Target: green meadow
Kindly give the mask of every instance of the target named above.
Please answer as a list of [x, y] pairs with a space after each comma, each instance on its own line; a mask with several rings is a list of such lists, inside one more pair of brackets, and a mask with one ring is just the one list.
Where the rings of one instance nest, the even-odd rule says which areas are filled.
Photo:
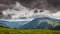
[[31, 29], [33, 30], [28, 30], [18, 29], [14, 29], [10, 28], [0, 27], [0, 34], [60, 34], [60, 30], [54, 30], [42, 29], [44, 30], [40, 29], [33, 29], [35, 30]]

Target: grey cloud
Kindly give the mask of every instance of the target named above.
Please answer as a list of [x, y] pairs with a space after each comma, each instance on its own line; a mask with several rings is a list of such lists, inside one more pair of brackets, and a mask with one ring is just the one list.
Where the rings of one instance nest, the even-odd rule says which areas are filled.
[[[19, 2], [24, 6], [28, 8], [34, 9], [35, 8], [40, 9], [44, 9], [48, 10], [52, 12], [58, 12], [56, 11], [60, 10], [60, 0], [0, 0], [0, 4], [0, 11], [4, 10], [8, 8], [12, 8], [13, 7], [9, 5], [13, 5], [17, 2]], [[5, 4], [3, 5], [1, 5], [1, 4]]]
[[60, 0], [16, 0], [19, 2], [24, 6], [28, 8], [33, 8], [44, 9], [52, 11], [51, 12], [55, 11], [55, 12], [60, 10]]

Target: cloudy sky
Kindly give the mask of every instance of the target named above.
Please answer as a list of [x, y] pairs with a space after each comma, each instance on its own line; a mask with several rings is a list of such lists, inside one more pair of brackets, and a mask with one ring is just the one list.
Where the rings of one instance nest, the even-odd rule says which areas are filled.
[[[32, 17], [37, 15], [41, 16], [39, 15], [47, 16], [53, 18], [60, 19], [60, 14], [59, 16], [60, 12], [60, 0], [0, 0], [0, 18], [3, 17], [9, 17], [14, 18], [18, 18], [23, 16], [24, 17]], [[42, 11], [42, 12], [41, 13], [41, 11]], [[37, 13], [34, 13], [35, 12]]]

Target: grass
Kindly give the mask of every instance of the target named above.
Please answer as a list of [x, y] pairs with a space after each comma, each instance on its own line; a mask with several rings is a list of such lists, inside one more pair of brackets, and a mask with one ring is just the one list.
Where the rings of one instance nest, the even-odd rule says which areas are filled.
[[0, 27], [0, 34], [60, 34], [60, 31], [58, 30], [49, 30], [47, 29], [43, 30], [39, 29], [31, 30], [22, 30], [18, 29], [20, 30], [16, 29], [8, 28]]

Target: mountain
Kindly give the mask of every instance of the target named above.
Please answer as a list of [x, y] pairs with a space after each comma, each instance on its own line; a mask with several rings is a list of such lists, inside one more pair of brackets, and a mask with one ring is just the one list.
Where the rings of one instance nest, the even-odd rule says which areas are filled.
[[18, 28], [23, 25], [28, 23], [30, 21], [21, 21], [15, 22], [17, 21], [13, 22], [2, 20], [0, 20], [0, 26], [2, 26], [12, 28]]
[[[36, 18], [30, 22], [20, 27], [21, 29], [44, 29], [47, 28], [47, 29], [53, 29], [55, 25], [56, 26], [56, 24], [59, 25], [60, 20], [54, 19], [53, 18], [49, 18], [49, 17]], [[54, 22], [58, 21], [58, 24]], [[51, 22], [50, 21], [51, 21]], [[50, 23], [49, 22], [50, 22]]]
[[36, 18], [31, 21], [21, 21], [15, 22], [17, 21], [13, 22], [12, 22], [0, 20], [0, 26], [8, 27], [11, 28], [24, 29], [51, 29], [60, 28], [56, 26], [60, 26], [60, 20], [47, 17], [42, 17], [40, 18]]

